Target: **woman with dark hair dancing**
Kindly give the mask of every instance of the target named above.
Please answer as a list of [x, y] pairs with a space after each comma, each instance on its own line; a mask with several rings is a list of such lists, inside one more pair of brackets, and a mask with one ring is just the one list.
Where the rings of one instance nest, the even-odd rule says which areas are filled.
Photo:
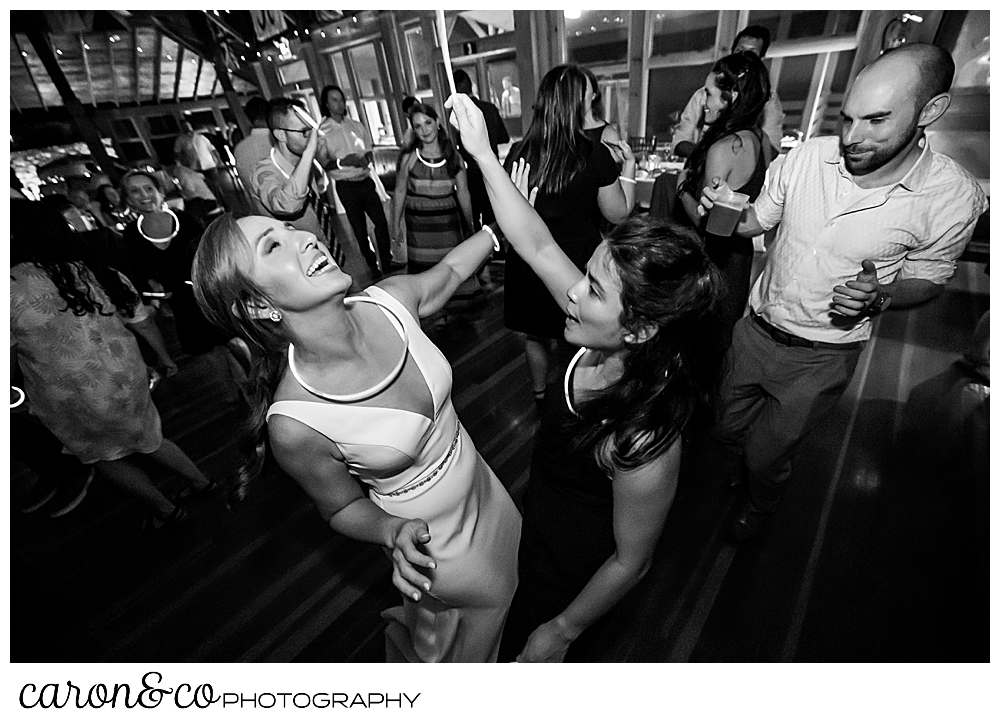
[[525, 500], [519, 556], [519, 584], [506, 624], [499, 660], [562, 662], [582, 637], [645, 575], [676, 490], [684, 432], [709, 421], [723, 356], [717, 307], [719, 275], [692, 233], [638, 218], [622, 223], [596, 248], [583, 274], [555, 242], [545, 224], [525, 200], [530, 169], [519, 163], [512, 185], [489, 150], [481, 114], [466, 96], [451, 99], [467, 147], [481, 167], [500, 225], [510, 243], [538, 275], [564, 311], [565, 341], [580, 348], [569, 364], [560, 385], [547, 395]]
[[[557, 244], [581, 271], [601, 240], [602, 217], [612, 223], [619, 223], [627, 218], [635, 202], [635, 162], [628, 145], [622, 141], [606, 144], [587, 136], [585, 121], [593, 95], [589, 78], [578, 66], [562, 65], [554, 68], [545, 75], [539, 87], [531, 124], [522, 142], [512, 147], [507, 159], [508, 172], [516, 160], [523, 159], [531, 168], [530, 186], [539, 188], [536, 210], [548, 227]], [[526, 335], [525, 352], [535, 399], [540, 402], [545, 395], [552, 339], [562, 339], [563, 311], [549, 297], [544, 284], [514, 248], [506, 262], [504, 304], [506, 327]]]
[[706, 97], [704, 112], [706, 130], [688, 159], [678, 189], [679, 196], [689, 218], [702, 232], [707, 253], [720, 270], [724, 279], [723, 306], [727, 339], [731, 336], [733, 326], [742, 317], [748, 301], [753, 253], [752, 239], [734, 234], [724, 237], [711, 234], [704, 230], [706, 219], [699, 216], [697, 210], [702, 188], [712, 181], [716, 186], [723, 182], [736, 191], [748, 195], [752, 203], [763, 188], [767, 164], [762, 128], [765, 107], [771, 94], [768, 72], [758, 56], [751, 52], [738, 52], [719, 59], [707, 77], [705, 85]]
[[[505, 615], [516, 584], [516, 551], [521, 519], [509, 495], [474, 447], [451, 405], [451, 365], [420, 329], [419, 319], [437, 312], [461, 284], [488, 258], [496, 236], [484, 229], [447, 253], [442, 261], [422, 274], [387, 277], [357, 296], [346, 297], [352, 281], [314, 235], [266, 217], [233, 218], [227, 214], [207, 229], [194, 261], [193, 280], [200, 305], [217, 323], [246, 339], [254, 349], [251, 431], [259, 464], [268, 444], [280, 466], [306, 491], [329, 526], [348, 537], [385, 546], [393, 561], [393, 582], [404, 596], [403, 606], [385, 610], [387, 659], [391, 662], [495, 661]], [[357, 480], [369, 489], [366, 497]]]
[[162, 370], [172, 366], [158, 331], [135, 290], [123, 274], [96, 261], [84, 260], [61, 215], [37, 203], [11, 202], [11, 328], [12, 356], [22, 370], [32, 413], [83, 463], [94, 465], [105, 478], [145, 504], [153, 513], [147, 524], [154, 530], [186, 519], [185, 510], [164, 496], [149, 479], [150, 463], [182, 477], [195, 491], [209, 490], [213, 485], [179, 447], [162, 436], [159, 415], [151, 400], [146, 368], [135, 337], [141, 336], [156, 353]]

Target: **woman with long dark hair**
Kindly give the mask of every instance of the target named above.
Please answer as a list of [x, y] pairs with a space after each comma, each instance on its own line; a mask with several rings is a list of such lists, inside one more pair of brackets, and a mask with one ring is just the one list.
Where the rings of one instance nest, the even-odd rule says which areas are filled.
[[764, 109], [771, 94], [768, 71], [757, 55], [751, 52], [737, 52], [718, 60], [705, 80], [706, 98], [704, 112], [706, 130], [688, 159], [677, 191], [688, 216], [701, 230], [707, 253], [722, 273], [725, 284], [723, 303], [727, 337], [743, 314], [749, 297], [753, 249], [752, 239], [733, 234], [724, 238], [704, 231], [705, 219], [699, 216], [697, 210], [701, 189], [711, 182], [726, 182], [733, 190], [749, 195], [751, 203], [763, 188], [767, 164], [762, 128]]
[[495, 661], [502, 625], [516, 582], [516, 549], [521, 519], [509, 495], [476, 450], [451, 404], [451, 366], [421, 330], [419, 320], [438, 311], [461, 284], [487, 259], [496, 236], [484, 229], [450, 251], [441, 262], [422, 274], [386, 277], [357, 296], [346, 297], [352, 281], [314, 235], [263, 216], [234, 219], [227, 215], [212, 223], [205, 234], [194, 260], [193, 280], [200, 305], [220, 325], [244, 338], [254, 350], [249, 439], [255, 450], [247, 470], [252, 475], [269, 448], [281, 467], [304, 489], [332, 529], [354, 539], [380, 544], [392, 553], [394, 583], [404, 596], [403, 606], [385, 611], [388, 661]]
[[584, 128], [585, 132], [593, 142], [603, 142], [612, 143], [622, 140], [617, 129], [606, 120], [603, 96], [597, 77], [589, 68], [580, 67], [588, 79], [588, 87], [584, 105], [585, 109]]
[[159, 414], [151, 401], [147, 371], [135, 337], [142, 337], [156, 353], [162, 370], [172, 365], [159, 333], [135, 290], [124, 275], [92, 259], [84, 260], [83, 251], [58, 213], [36, 202], [11, 202], [11, 338], [33, 413], [62, 443], [67, 450], [86, 464], [93, 464], [105, 478], [144, 503], [151, 510], [150, 527], [157, 529], [185, 519], [185, 510], [165, 497], [152, 482], [148, 471], [153, 465], [180, 476], [195, 490], [209, 490], [212, 485], [177, 445], [162, 436]]
[[[617, 224], [627, 218], [635, 202], [635, 162], [627, 143], [606, 144], [587, 136], [585, 121], [593, 94], [589, 78], [582, 69], [573, 65], [562, 65], [549, 70], [539, 86], [531, 124], [522, 142], [513, 147], [507, 158], [508, 171], [521, 158], [531, 167], [531, 186], [540, 188], [535, 207], [560, 247], [578, 268], [582, 269], [600, 242], [602, 218]], [[542, 282], [515, 250], [506, 261], [504, 302], [506, 327], [525, 335], [525, 351], [534, 395], [538, 402], [544, 397], [552, 339], [561, 339], [564, 316], [558, 305], [551, 300]]]
[[692, 232], [636, 217], [616, 227], [591, 255], [584, 275], [558, 246], [546, 226], [526, 201], [529, 171], [520, 161], [511, 184], [490, 151], [480, 112], [464, 95], [451, 99], [466, 146], [481, 167], [500, 225], [511, 245], [538, 275], [564, 312], [564, 340], [578, 348], [561, 381], [547, 394], [525, 499], [519, 555], [519, 585], [506, 622], [499, 660], [562, 662], [576, 643], [644, 576], [675, 494], [684, 433], [709, 422], [723, 357], [717, 306], [719, 276]]
[[[401, 149], [393, 201], [393, 223], [396, 238], [400, 238], [404, 216], [409, 270], [413, 272], [425, 270], [437, 263], [473, 229], [472, 207], [464, 162], [444, 127], [440, 124], [436, 110], [423, 102], [411, 105], [407, 115], [414, 133], [412, 140]], [[459, 289], [456, 295], [460, 297], [471, 295], [479, 289], [478, 281], [473, 274]]]

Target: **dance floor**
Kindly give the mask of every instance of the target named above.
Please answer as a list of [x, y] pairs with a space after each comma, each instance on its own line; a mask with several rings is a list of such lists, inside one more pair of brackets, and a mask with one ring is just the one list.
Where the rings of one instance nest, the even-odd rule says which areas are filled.
[[[703, 445], [688, 449], [681, 487], [648, 575], [603, 623], [586, 657], [595, 661], [988, 661], [988, 451], [967, 440], [950, 476], [932, 475], [927, 442], [952, 437], [945, 387], [948, 370], [969, 342], [976, 320], [989, 307], [988, 280], [981, 264], [963, 263], [944, 295], [924, 308], [886, 313], [877, 323], [876, 336], [863, 353], [854, 381], [832, 416], [801, 445], [786, 501], [760, 539], [736, 548], [721, 534], [736, 491], [713, 470], [717, 458]], [[241, 503], [229, 506], [223, 495], [192, 502], [187, 526], [159, 536], [140, 533], [142, 509], [99, 478], [80, 508], [60, 519], [11, 511], [11, 662], [319, 662], [384, 660], [381, 611], [397, 602], [388, 561], [380, 549], [343, 538], [326, 527], [295, 483], [272, 467]], [[454, 405], [480, 451], [518, 502], [524, 494], [537, 418], [519, 340], [502, 326], [502, 265], [493, 264], [485, 299], [475, 308], [460, 309], [428, 324], [428, 332], [454, 365]], [[236, 464], [235, 436], [245, 409], [212, 357], [180, 357], [180, 370], [154, 393], [166, 433], [212, 477], [224, 479]], [[930, 403], [919, 404], [914, 388], [930, 391]]]

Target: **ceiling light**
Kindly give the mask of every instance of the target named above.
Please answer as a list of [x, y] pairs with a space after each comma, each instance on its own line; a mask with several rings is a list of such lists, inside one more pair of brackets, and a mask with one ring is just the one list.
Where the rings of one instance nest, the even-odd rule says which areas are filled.
[[578, 9], [573, 10], [564, 10], [564, 16], [568, 19], [577, 19], [581, 17], [582, 11]]

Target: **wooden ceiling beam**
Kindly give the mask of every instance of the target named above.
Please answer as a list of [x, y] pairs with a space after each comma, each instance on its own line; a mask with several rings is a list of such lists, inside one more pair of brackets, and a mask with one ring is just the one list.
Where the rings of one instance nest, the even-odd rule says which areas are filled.
[[154, 44], [154, 70], [153, 74], [154, 78], [153, 94], [154, 102], [160, 104], [161, 94], [162, 55], [163, 52], [162, 43], [162, 35], [158, 30], [154, 28], [155, 39]]
[[178, 53], [175, 73], [173, 97], [172, 99], [174, 103], [178, 102], [181, 77], [183, 65], [185, 47], [179, 44], [178, 49]]
[[113, 101], [116, 107], [120, 106], [120, 101], [118, 91], [117, 76], [113, 52], [114, 44], [109, 35], [108, 42], [108, 55], [111, 86], [113, 94]]
[[26, 53], [21, 46], [17, 38], [16, 34], [12, 34], [11, 37], [24, 66], [33, 87], [44, 110], [48, 109], [47, 104], [41, 92], [38, 84], [27, 61]]
[[202, 73], [203, 67], [203, 58], [199, 55], [197, 66], [196, 76], [195, 78], [193, 90], [193, 95], [192, 99], [197, 101], [199, 93], [198, 90], [200, 82], [200, 78]]
[[137, 106], [140, 102], [140, 72], [141, 74], [139, 44], [137, 30], [133, 27], [131, 31], [134, 77], [134, 99]]
[[78, 39], [86, 77], [88, 92], [90, 97], [91, 105], [96, 108], [97, 102], [92, 80], [92, 75], [88, 55], [87, 45], [83, 33], [78, 33]]

